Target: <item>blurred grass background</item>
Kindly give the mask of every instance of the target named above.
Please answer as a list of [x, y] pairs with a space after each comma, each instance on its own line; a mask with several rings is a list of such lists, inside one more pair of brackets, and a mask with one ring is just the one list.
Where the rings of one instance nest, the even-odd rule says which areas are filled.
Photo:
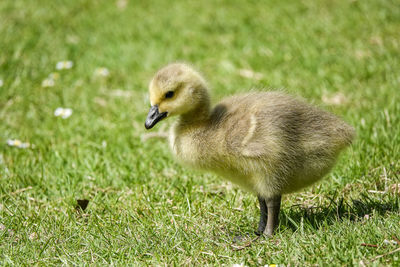
[[[383, 242], [400, 236], [400, 204], [395, 185], [400, 183], [400, 90], [400, 4], [392, 0], [254, 1], [132, 1], [2, 0], [0, 6], [0, 153], [0, 265], [114, 264], [119, 265], [231, 265], [235, 263], [256, 266], [275, 263], [295, 266], [310, 265], [400, 265], [400, 253], [388, 254], [399, 246]], [[283, 89], [339, 115], [356, 127], [358, 135], [355, 144], [343, 155], [334, 171], [322, 182], [284, 199], [280, 231], [272, 240], [263, 239], [236, 251], [233, 236], [249, 233], [250, 239], [259, 219], [256, 198], [211, 174], [198, 173], [181, 167], [172, 159], [165, 141], [156, 139], [142, 140], [145, 131], [143, 125], [148, 110], [147, 85], [155, 70], [172, 61], [190, 62], [205, 75], [211, 87], [214, 102], [227, 95], [250, 90]], [[72, 108], [71, 118], [63, 119], [52, 115], [57, 107]], [[27, 149], [7, 146], [7, 139], [18, 139], [33, 145]], [[75, 212], [76, 199], [90, 199], [86, 212]], [[73, 61], [73, 68], [65, 70], [56, 70], [56, 63], [64, 60]], [[54, 87], [44, 87], [42, 82], [55, 71]], [[94, 74], [99, 67], [106, 67], [111, 74], [104, 78]], [[379, 247], [364, 247], [362, 243], [375, 244]]]

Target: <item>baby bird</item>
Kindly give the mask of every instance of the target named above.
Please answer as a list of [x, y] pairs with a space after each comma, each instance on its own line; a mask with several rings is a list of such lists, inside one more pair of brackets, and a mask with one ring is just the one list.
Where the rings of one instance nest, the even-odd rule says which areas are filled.
[[353, 128], [335, 116], [281, 92], [259, 92], [233, 96], [225, 99], [211, 109], [207, 84], [201, 75], [186, 64], [174, 63], [159, 70], [150, 82], [149, 89], [151, 107], [145, 123], [146, 129], [150, 129], [157, 123], [167, 117], [179, 116], [177, 122], [173, 125], [169, 134], [169, 142], [173, 153], [181, 163], [195, 168], [212, 171], [256, 194], [260, 205], [260, 216], [258, 233], [271, 236], [278, 225], [278, 218], [282, 195], [294, 192], [311, 184], [322, 178], [333, 167], [340, 151], [351, 143], [355, 133]]

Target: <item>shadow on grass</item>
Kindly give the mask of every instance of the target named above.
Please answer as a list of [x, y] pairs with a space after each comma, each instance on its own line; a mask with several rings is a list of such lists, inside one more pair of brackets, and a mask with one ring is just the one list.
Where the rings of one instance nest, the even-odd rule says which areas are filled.
[[369, 196], [364, 194], [358, 199], [354, 199], [346, 200], [343, 198], [336, 199], [336, 196], [330, 198], [330, 203], [327, 205], [308, 207], [293, 206], [288, 210], [281, 212], [281, 225], [290, 228], [295, 231], [299, 228], [301, 224], [306, 225], [314, 229], [318, 229], [324, 225], [329, 225], [342, 220], [359, 221], [363, 220], [366, 215], [377, 214], [384, 216], [386, 212], [400, 212], [400, 200], [398, 197], [389, 195], [384, 197], [386, 199], [374, 199]]

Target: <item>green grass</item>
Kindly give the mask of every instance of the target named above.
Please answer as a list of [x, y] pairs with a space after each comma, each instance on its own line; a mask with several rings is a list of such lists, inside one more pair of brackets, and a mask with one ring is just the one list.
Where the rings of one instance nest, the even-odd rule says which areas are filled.
[[[204, 1], [128, 1], [126, 7], [117, 7], [125, 1], [1, 0], [0, 5], [0, 78], [4, 83], [0, 90], [0, 265], [126, 265], [230, 265], [237, 263], [253, 266], [276, 263], [294, 266], [313, 265], [359, 265], [361, 260], [368, 265], [400, 265], [400, 252], [384, 255], [400, 247], [383, 242], [400, 236], [400, 196], [386, 189], [400, 181], [400, 37], [400, 5], [394, 0], [356, 1], [335, 0], [313, 1], [240, 1], [236, 0]], [[231, 94], [256, 89], [282, 88], [342, 117], [356, 128], [358, 136], [353, 146], [343, 154], [334, 170], [321, 182], [303, 191], [284, 198], [279, 231], [271, 240], [261, 239], [240, 250], [233, 249], [233, 237], [248, 234], [251, 239], [257, 223], [258, 209], [256, 198], [214, 175], [194, 172], [180, 166], [172, 159], [165, 141], [156, 139], [140, 140], [146, 132], [143, 125], [149, 106], [146, 94], [148, 81], [159, 67], [176, 60], [191, 62], [204, 73], [211, 86], [214, 101]], [[54, 87], [42, 87], [41, 83], [55, 68], [56, 63], [62, 60], [73, 60], [73, 69], [60, 71]], [[14, 138], [34, 144], [33, 148], [23, 149], [7, 146], [6, 141]], [[73, 108], [73, 115], [65, 120], [52, 115], [59, 106]], [[342, 93], [345, 101], [338, 105], [326, 104], [322, 99]], [[98, 66], [110, 69], [110, 77], [97, 79], [92, 74]], [[83, 212], [75, 211], [76, 199], [90, 199], [89, 207]], [[263, 74], [257, 79], [249, 79], [240, 75], [241, 68]], [[362, 243], [375, 244], [379, 247], [364, 247]], [[156, 129], [172, 122], [164, 121]], [[385, 193], [370, 193], [370, 189]]]

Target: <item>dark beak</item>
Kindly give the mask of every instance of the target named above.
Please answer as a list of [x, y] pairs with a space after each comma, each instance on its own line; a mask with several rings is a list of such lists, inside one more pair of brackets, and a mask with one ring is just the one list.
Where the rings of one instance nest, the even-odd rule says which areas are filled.
[[151, 107], [146, 119], [145, 123], [145, 127], [146, 129], [150, 129], [161, 120], [165, 118], [167, 116], [167, 112], [159, 113], [158, 106], [159, 105], [155, 105]]

